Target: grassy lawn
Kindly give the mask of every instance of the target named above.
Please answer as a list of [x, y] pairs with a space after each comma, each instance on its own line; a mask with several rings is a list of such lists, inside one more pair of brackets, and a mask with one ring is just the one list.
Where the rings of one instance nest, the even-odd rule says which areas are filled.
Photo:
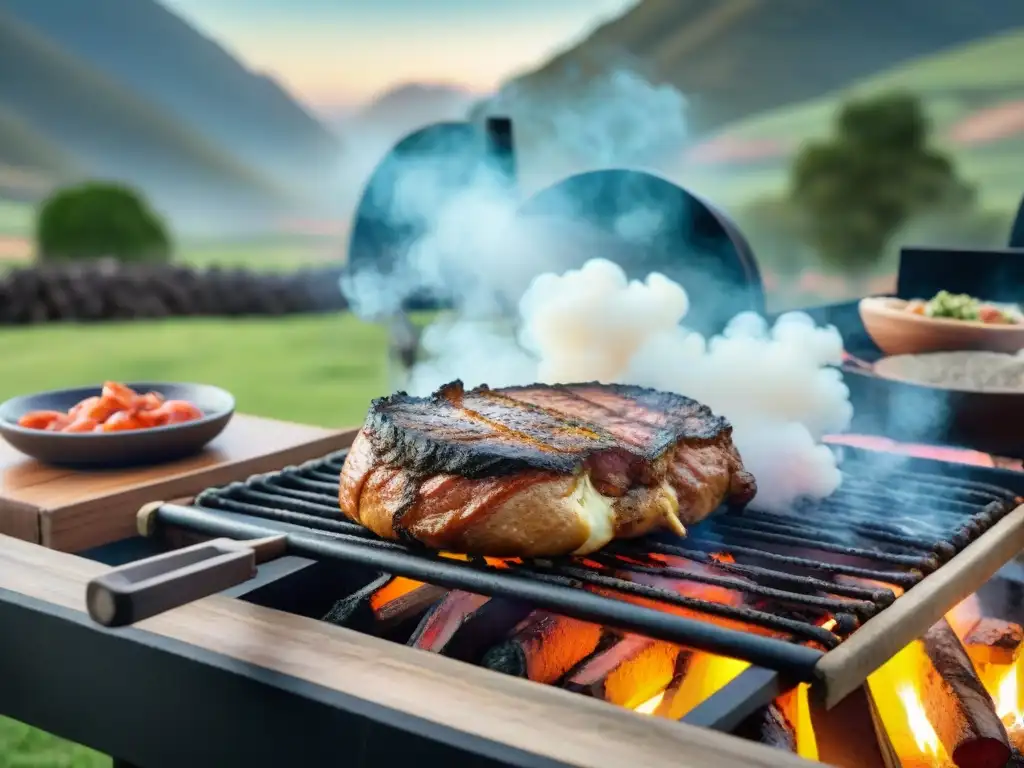
[[6, 718], [0, 718], [0, 768], [109, 768], [111, 760], [106, 756], [56, 738], [46, 733]]
[[0, 358], [9, 362], [0, 383], [0, 400], [22, 393], [99, 382], [105, 379], [198, 381], [222, 386], [236, 395], [239, 411], [288, 420], [331, 426], [361, 425], [369, 400], [386, 390], [386, 337], [383, 328], [363, 323], [346, 314], [251, 320], [185, 319], [169, 321], [87, 325], [56, 325], [0, 330]]
[[[309, 266], [319, 265], [344, 258], [346, 245], [338, 243], [318, 243], [313, 240], [254, 241], [245, 243], [219, 242], [184, 242], [176, 249], [175, 260], [201, 268], [216, 266], [227, 268], [242, 268], [270, 272], [294, 270]], [[32, 262], [30, 258], [4, 258], [0, 251], [0, 270], [24, 266]], [[2, 245], [5, 233], [0, 219], [0, 245]], [[5, 234], [10, 237], [23, 237], [18, 235]], [[0, 218], [4, 211], [0, 206]]]

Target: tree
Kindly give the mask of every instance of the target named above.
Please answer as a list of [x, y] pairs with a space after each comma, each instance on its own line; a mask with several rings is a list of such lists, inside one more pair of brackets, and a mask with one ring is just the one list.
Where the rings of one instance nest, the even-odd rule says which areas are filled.
[[930, 125], [919, 100], [910, 94], [893, 93], [847, 103], [838, 115], [833, 136], [824, 141], [809, 143], [799, 152], [792, 169], [789, 196], [800, 213], [803, 236], [818, 252], [823, 264], [855, 273], [865, 273], [881, 260], [892, 237], [913, 217], [942, 210], [959, 214], [974, 207], [974, 190], [958, 178], [951, 159], [929, 145]]
[[85, 259], [111, 257], [126, 261], [165, 261], [170, 257], [171, 241], [164, 224], [139, 193], [127, 187], [112, 183], [91, 182], [59, 190], [43, 203], [39, 210], [36, 222], [36, 246], [41, 258], [47, 260]]

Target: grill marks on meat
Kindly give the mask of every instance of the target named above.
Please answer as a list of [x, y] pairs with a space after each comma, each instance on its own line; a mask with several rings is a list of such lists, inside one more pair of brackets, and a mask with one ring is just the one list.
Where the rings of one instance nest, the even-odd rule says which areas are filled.
[[374, 401], [364, 428], [382, 459], [422, 473], [453, 472], [470, 478], [509, 474], [531, 468], [571, 473], [582, 458], [603, 450], [617, 450], [628, 444], [637, 456], [651, 461], [680, 439], [711, 440], [732, 430], [726, 420], [711, 413], [707, 407], [689, 398], [637, 387], [593, 384], [517, 387], [494, 390], [484, 387], [464, 392], [461, 382], [455, 381], [428, 398], [417, 398], [401, 393]]
[[[679, 527], [678, 518], [690, 524], [704, 518], [724, 501], [736, 506], [748, 504], [757, 489], [731, 441], [731, 426], [702, 404], [682, 396], [636, 387], [592, 383], [465, 390], [457, 380], [425, 399], [400, 393], [375, 401], [341, 474], [340, 504], [346, 515], [384, 537], [412, 539], [436, 548], [499, 556], [540, 556], [593, 550], [615, 537], [637, 536], [659, 526]], [[584, 478], [601, 494], [611, 517], [603, 533], [601, 520], [579, 508], [578, 500]]]
[[714, 415], [706, 405], [682, 396], [639, 387], [622, 385], [607, 386], [591, 383], [567, 385], [513, 387], [501, 390], [508, 398], [556, 411], [572, 418], [598, 421], [618, 440], [640, 448], [649, 456], [657, 455], [680, 439], [713, 439], [732, 429], [725, 419]]

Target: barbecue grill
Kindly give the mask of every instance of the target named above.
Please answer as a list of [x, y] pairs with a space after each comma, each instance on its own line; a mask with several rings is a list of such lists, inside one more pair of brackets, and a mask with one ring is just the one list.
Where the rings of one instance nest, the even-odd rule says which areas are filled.
[[[489, 597], [504, 604], [500, 614], [493, 604], [489, 629], [501, 637], [533, 610], [544, 610], [751, 663], [739, 686], [760, 679], [764, 697], [739, 697], [726, 689], [688, 717], [701, 723], [730, 729], [788, 685], [806, 681], [826, 706], [832, 706], [864, 682], [867, 675], [942, 617], [949, 607], [975, 591], [1024, 546], [1024, 476], [1010, 471], [962, 467], [913, 458], [894, 468], [892, 457], [846, 448], [843, 486], [828, 499], [778, 512], [721, 513], [693, 527], [683, 542], [659, 536], [618, 542], [588, 557], [529, 560], [454, 557], [398, 542], [385, 541], [339, 515], [337, 479], [347, 452], [200, 493], [192, 505], [154, 503], [144, 511], [142, 527], [151, 534], [160, 527], [237, 540], [258, 540], [284, 535], [290, 554], [340, 563]], [[478, 664], [487, 646], [464, 641], [461, 660]], [[114, 584], [112, 590], [128, 602], [122, 610], [125, 622], [139, 616], [130, 591], [123, 592]], [[707, 586], [736, 599], [708, 600], [699, 594]]]

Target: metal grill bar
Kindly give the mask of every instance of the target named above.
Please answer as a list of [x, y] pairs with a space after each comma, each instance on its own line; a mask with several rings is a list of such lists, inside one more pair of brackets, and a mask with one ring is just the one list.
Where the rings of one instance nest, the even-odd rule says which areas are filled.
[[811, 681], [815, 664], [824, 655], [820, 650], [730, 628], [702, 620], [606, 597], [581, 589], [577, 582], [526, 569], [498, 571], [476, 560], [451, 560], [432, 554], [414, 553], [390, 542], [374, 542], [340, 534], [305, 530], [286, 523], [228, 513], [214, 514], [207, 510], [165, 503], [156, 512], [160, 525], [180, 527], [211, 536], [253, 540], [286, 532], [289, 553], [319, 559], [330, 559], [356, 564], [442, 586], [491, 596], [515, 599], [585, 621], [595, 622], [712, 652], [722, 653], [786, 673], [798, 681]]
[[[715, 637], [708, 650], [736, 655], [756, 663], [805, 675], [822, 648], [830, 649], [897, 598], [893, 586], [905, 590], [915, 585], [1004, 516], [1018, 499], [1014, 491], [983, 481], [934, 473], [886, 471], [883, 482], [870, 479], [879, 469], [860, 459], [847, 460], [841, 489], [826, 501], [797, 503], [792, 510], [717, 515], [692, 528], [686, 541], [661, 537], [615, 542], [587, 559], [509, 560], [499, 569], [478, 558], [459, 561], [381, 538], [342, 517], [338, 507], [338, 476], [346, 455], [344, 451], [322, 459], [204, 492], [196, 500], [198, 511], [173, 507], [160, 518], [173, 524], [217, 529], [224, 524], [261, 527], [267, 524], [301, 538], [299, 547], [315, 547], [330, 556], [379, 567], [388, 572], [489, 595], [533, 600], [538, 606], [697, 647]], [[703, 599], [700, 586], [727, 590], [737, 601]], [[689, 618], [694, 613], [741, 624], [736, 630]], [[661, 604], [661, 613], [642, 603]], [[219, 522], [203, 511], [218, 512]]]

